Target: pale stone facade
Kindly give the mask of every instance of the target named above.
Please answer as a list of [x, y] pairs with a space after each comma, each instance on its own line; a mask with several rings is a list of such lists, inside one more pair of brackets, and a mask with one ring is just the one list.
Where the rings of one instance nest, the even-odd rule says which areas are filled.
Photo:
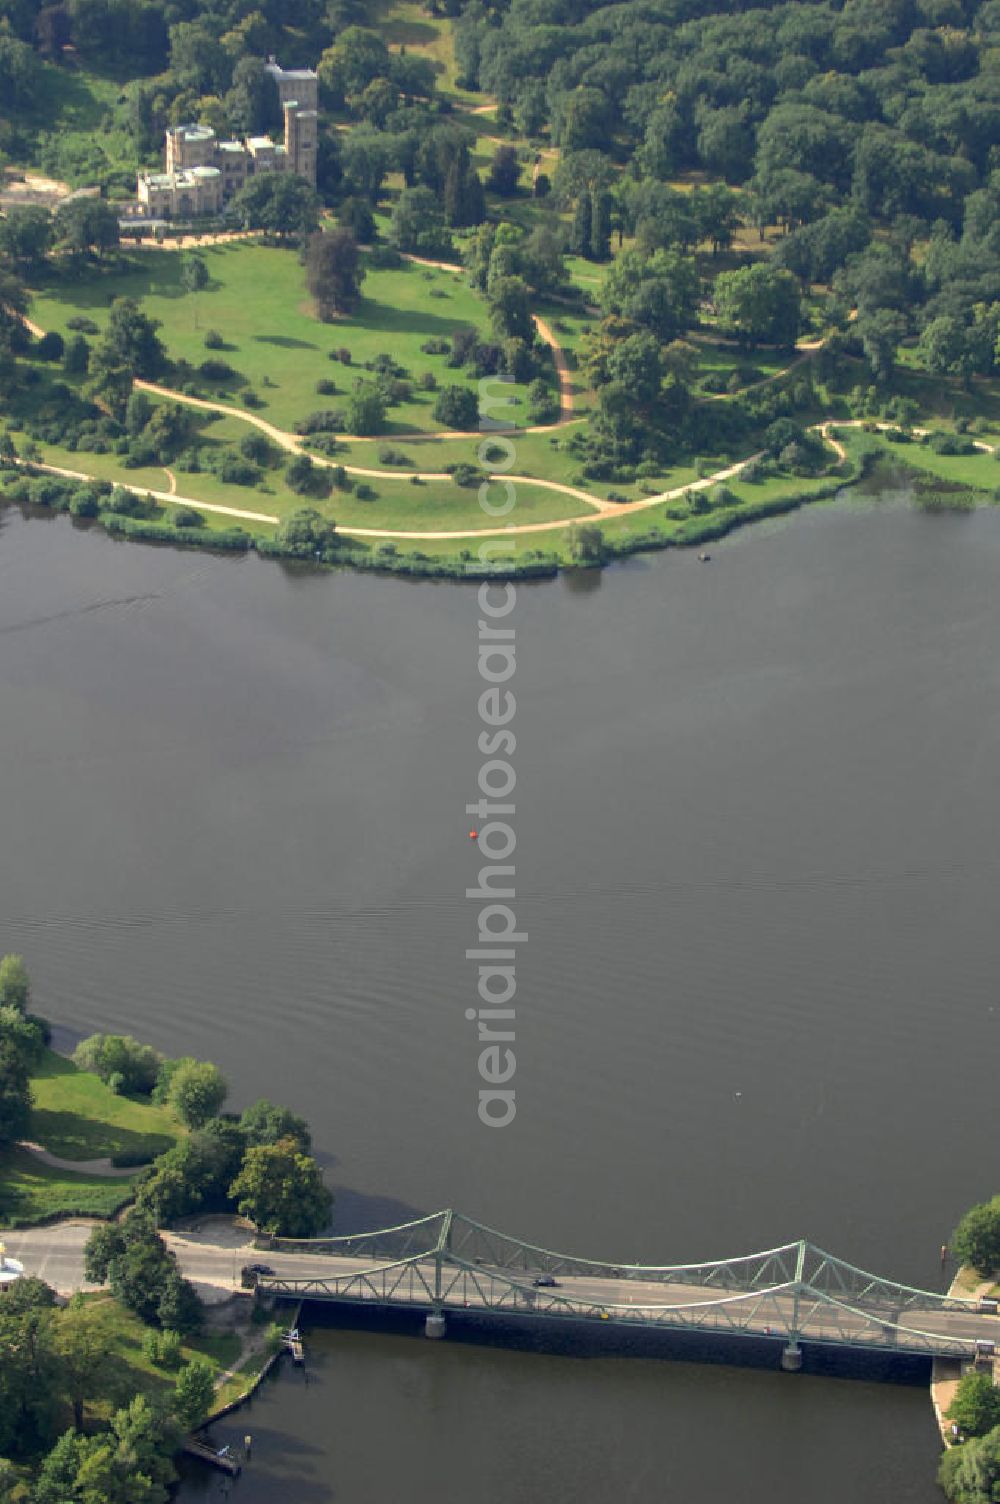
[[315, 186], [318, 130], [317, 75], [311, 70], [283, 70], [272, 58], [266, 66], [277, 88], [284, 118], [284, 141], [278, 145], [268, 137], [251, 137], [243, 141], [219, 141], [211, 127], [191, 123], [171, 128], [166, 133], [165, 164], [163, 173], [139, 173], [137, 195], [139, 212], [152, 218], [184, 218], [207, 214], [218, 214], [249, 177], [264, 171], [292, 171]]

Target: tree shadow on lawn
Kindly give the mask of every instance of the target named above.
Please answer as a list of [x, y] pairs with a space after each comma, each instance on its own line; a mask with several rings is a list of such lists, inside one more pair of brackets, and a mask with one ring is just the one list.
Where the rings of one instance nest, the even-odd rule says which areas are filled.
[[436, 28], [425, 22], [396, 19], [384, 23], [381, 29], [386, 41], [393, 45], [398, 44], [408, 47], [431, 46], [438, 40], [439, 34]]
[[404, 309], [394, 307], [386, 303], [363, 298], [357, 311], [350, 319], [338, 320], [328, 326], [332, 331], [343, 330], [372, 335], [423, 334], [429, 337], [449, 337], [460, 328], [474, 327], [466, 317], [441, 317], [428, 310]]
[[130, 1150], [149, 1150], [150, 1158], [173, 1147], [174, 1140], [163, 1134], [140, 1132], [111, 1123], [94, 1121], [77, 1113], [35, 1107], [32, 1112], [29, 1133], [33, 1140], [61, 1158], [86, 1160], [104, 1158]]
[[282, 335], [255, 334], [251, 337], [256, 341], [275, 345], [283, 348], [316, 350], [320, 348], [316, 343], [296, 338]]
[[[124, 258], [125, 264], [102, 264], [96, 257], [88, 261], [85, 275], [77, 279], [67, 270], [60, 269], [58, 274], [38, 278], [38, 289], [53, 300], [78, 310], [106, 310], [114, 297], [127, 296], [141, 302], [145, 297], [184, 298], [190, 296], [181, 283], [181, 256], [174, 253], [136, 253], [143, 256], [140, 262], [130, 257]], [[205, 291], [212, 290], [211, 281]]]
[[15, 1226], [27, 1216], [31, 1205], [31, 1199], [13, 1181], [13, 1166], [9, 1152], [0, 1156], [0, 1230], [7, 1226]]

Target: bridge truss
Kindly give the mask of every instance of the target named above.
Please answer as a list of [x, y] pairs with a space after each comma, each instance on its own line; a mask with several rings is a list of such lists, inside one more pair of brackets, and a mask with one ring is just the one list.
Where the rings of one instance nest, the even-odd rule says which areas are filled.
[[[585, 1259], [548, 1250], [504, 1234], [451, 1210], [365, 1234], [317, 1240], [258, 1239], [262, 1247], [329, 1257], [329, 1271], [304, 1277], [285, 1272], [259, 1278], [260, 1289], [279, 1296], [422, 1309], [442, 1315], [447, 1309], [619, 1322], [631, 1325], [782, 1338], [794, 1348], [800, 1340], [858, 1348], [954, 1357], [974, 1356], [982, 1339], [979, 1302], [917, 1289], [873, 1275], [831, 1255], [804, 1239], [734, 1259], [653, 1267]], [[545, 1276], [556, 1283], [536, 1285]]]

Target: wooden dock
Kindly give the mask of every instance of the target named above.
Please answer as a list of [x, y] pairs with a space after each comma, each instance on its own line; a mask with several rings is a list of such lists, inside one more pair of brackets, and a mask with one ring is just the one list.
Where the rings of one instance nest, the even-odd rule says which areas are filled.
[[218, 1451], [192, 1435], [186, 1439], [182, 1449], [185, 1454], [193, 1457], [206, 1464], [235, 1477], [240, 1475], [243, 1465], [230, 1454], [228, 1448]]

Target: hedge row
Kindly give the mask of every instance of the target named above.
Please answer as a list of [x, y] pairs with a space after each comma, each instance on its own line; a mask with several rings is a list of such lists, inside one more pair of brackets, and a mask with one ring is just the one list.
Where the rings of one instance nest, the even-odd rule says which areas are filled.
[[245, 552], [253, 546], [253, 538], [239, 530], [209, 531], [199, 528], [174, 527], [168, 524], [133, 518], [115, 513], [103, 512], [100, 517], [100, 521], [109, 533], [120, 535], [133, 540], [154, 541], [206, 548]]

